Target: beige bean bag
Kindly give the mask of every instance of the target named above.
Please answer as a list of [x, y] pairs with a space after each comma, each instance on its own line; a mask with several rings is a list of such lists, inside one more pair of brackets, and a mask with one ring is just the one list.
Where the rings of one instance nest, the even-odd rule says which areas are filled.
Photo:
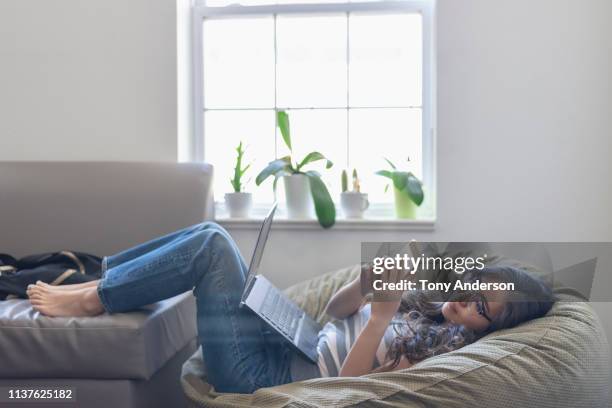
[[[315, 379], [262, 389], [252, 394], [218, 394], [205, 381], [206, 376], [200, 351], [184, 364], [181, 382], [191, 407], [338, 407], [490, 407], [567, 408], [608, 406], [610, 356], [606, 337], [598, 318], [588, 304], [577, 301], [576, 293], [566, 288], [555, 287], [555, 292], [560, 300], [545, 317], [528, 322], [512, 329], [495, 332], [464, 348], [425, 360], [404, 371], [374, 374], [356, 378], [329, 378]], [[297, 285], [287, 290], [288, 295], [321, 323], [328, 321], [323, 311], [329, 298], [345, 283], [356, 276], [359, 268], [353, 267], [337, 271]]]

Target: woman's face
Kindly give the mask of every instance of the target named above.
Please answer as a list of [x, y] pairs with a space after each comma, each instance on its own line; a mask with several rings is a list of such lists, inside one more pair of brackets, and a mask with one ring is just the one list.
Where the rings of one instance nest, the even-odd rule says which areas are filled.
[[446, 320], [458, 324], [465, 326], [465, 327], [479, 332], [487, 329], [491, 323], [490, 320], [494, 320], [503, 310], [505, 303], [505, 296], [503, 292], [495, 291], [482, 291], [481, 293], [485, 296], [487, 302], [472, 301], [458, 302], [445, 302], [442, 307], [442, 313]]

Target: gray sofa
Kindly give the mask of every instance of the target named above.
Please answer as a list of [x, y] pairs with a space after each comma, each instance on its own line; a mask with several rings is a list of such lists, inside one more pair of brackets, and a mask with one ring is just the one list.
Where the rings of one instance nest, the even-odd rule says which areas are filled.
[[[65, 250], [85, 251], [102, 256], [109, 255], [147, 240], [212, 217], [212, 167], [206, 164], [194, 163], [62, 162], [0, 162], [0, 251], [19, 257], [27, 254]], [[185, 401], [178, 382], [182, 363], [196, 350], [195, 304], [191, 292], [173, 298], [151, 305], [136, 312], [88, 318], [49, 318], [34, 311], [27, 300], [16, 299], [0, 302], [0, 387], [69, 387], [76, 389], [76, 403], [69, 406], [90, 407], [180, 407]]]

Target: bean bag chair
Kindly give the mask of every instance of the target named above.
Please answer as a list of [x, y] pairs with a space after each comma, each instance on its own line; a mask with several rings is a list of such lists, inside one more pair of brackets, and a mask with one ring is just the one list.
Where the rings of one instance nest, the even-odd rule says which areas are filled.
[[[207, 382], [201, 351], [196, 352], [184, 365], [181, 382], [190, 407], [261, 407], [269, 408], [292, 407], [323, 407], [327, 408], [362, 407], [437, 407], [540, 408], [608, 407], [610, 350], [603, 328], [592, 308], [573, 290], [556, 285], [554, 291], [558, 300], [547, 315], [510, 329], [494, 332], [463, 348], [424, 360], [405, 370], [387, 373], [372, 374], [354, 378], [320, 378], [260, 389], [252, 394], [235, 394], [217, 393]], [[358, 275], [360, 267], [356, 266], [329, 273], [285, 290], [289, 296], [322, 324], [329, 320], [323, 312], [328, 300], [343, 285]], [[529, 269], [531, 265], [514, 265]]]

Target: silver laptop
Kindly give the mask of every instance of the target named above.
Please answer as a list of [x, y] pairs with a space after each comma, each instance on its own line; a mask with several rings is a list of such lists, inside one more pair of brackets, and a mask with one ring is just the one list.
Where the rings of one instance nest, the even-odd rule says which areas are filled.
[[277, 288], [263, 276], [258, 274], [258, 271], [273, 219], [277, 204], [275, 203], [264, 220], [261, 228], [250, 264], [245, 287], [241, 301], [241, 306], [246, 306], [262, 319], [274, 330], [283, 337], [310, 361], [316, 362], [318, 358], [317, 350], [318, 336], [321, 326], [290, 300]]

